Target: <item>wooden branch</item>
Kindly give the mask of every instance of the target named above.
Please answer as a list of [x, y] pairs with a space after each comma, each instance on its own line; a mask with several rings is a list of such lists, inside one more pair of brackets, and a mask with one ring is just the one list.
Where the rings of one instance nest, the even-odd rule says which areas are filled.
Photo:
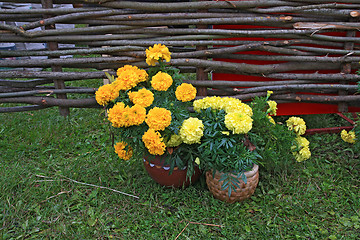
[[[0, 71], [0, 77], [5, 78], [43, 78], [53, 80], [54, 78], [64, 80], [72, 81], [76, 80], [95, 79], [100, 79], [106, 77], [105, 73], [101, 71], [93, 72], [56, 72], [36, 71]], [[18, 87], [27, 82], [28, 81], [6, 80], [0, 80], [0, 85]], [[39, 86], [40, 84], [49, 83], [44, 80], [33, 80], [34, 82], [39, 81]], [[113, 75], [116, 73], [113, 71], [108, 72]], [[29, 87], [33, 85], [29, 79], [30, 84]]]
[[333, 91], [340, 90], [347, 90], [355, 92], [357, 91], [357, 85], [335, 84], [299, 84], [289, 85], [285, 84], [283, 85], [271, 86], [267, 86], [255, 87], [243, 89], [236, 89], [236, 90], [239, 94], [248, 93], [258, 92], [277, 91], [300, 91], [305, 90], [303, 91], [312, 90], [335, 90]]
[[25, 91], [6, 93], [0, 93], [0, 98], [18, 97], [31, 96], [41, 94], [46, 94], [46, 96], [50, 96], [54, 94], [58, 94], [77, 93], [82, 93], [93, 94], [95, 93], [97, 89], [93, 88], [86, 88], [84, 89], [51, 89], [45, 90], [47, 89], [39, 90]]
[[40, 110], [47, 108], [48, 107], [35, 105], [31, 105], [29, 106], [24, 106], [8, 107], [0, 107], [0, 113], [4, 113], [19, 112], [29, 111]]
[[326, 23], [308, 22], [298, 22], [292, 25], [296, 29], [311, 29], [316, 30], [329, 29], [333, 29], [352, 30], [359, 30], [360, 28], [360, 23], [355, 23], [337, 22], [332, 23], [330, 22]]
[[188, 80], [184, 80], [184, 82], [192, 84], [193, 86], [200, 87], [222, 88], [229, 87], [235, 88], [240, 87], [255, 87], [268, 86], [285, 85], [299, 84], [312, 83], [312, 81], [246, 81], [246, 76], [239, 76], [239, 79], [245, 79], [242, 81], [225, 81], [220, 80], [212, 81], [214, 80], [206, 81]]
[[46, 107], [58, 106], [61, 107], [86, 108], [91, 107], [100, 108], [101, 106], [97, 104], [95, 98], [73, 99], [59, 99], [51, 97], [17, 97], [15, 98], [0, 98], [0, 103], [22, 103], [33, 104]]
[[307, 62], [335, 62], [339, 63], [354, 62], [358, 62], [360, 61], [360, 57], [351, 57], [351, 55], [347, 55], [340, 57], [315, 56], [295, 56], [273, 55], [260, 55], [240, 54], [218, 54], [213, 57], [226, 59], [243, 60], [248, 60], [269, 61], [286, 61]]
[[264, 75], [264, 77], [280, 79], [285, 79], [302, 80], [323, 81], [337, 81], [342, 80], [349, 81], [353, 82], [360, 81], [360, 75], [354, 74], [345, 74], [337, 73], [339, 74], [333, 73], [325, 74], [315, 73], [311, 74], [283, 73], [271, 73], [273, 74], [268, 74]]
[[270, 99], [277, 100], [284, 100], [302, 102], [309, 102], [328, 103], [351, 102], [360, 102], [360, 95], [340, 96], [317, 95], [297, 94], [289, 93], [291, 94], [277, 95], [273, 95]]
[[138, 61], [140, 60], [128, 57], [109, 57], [105, 58], [99, 57], [92, 57], [88, 58], [68, 58], [46, 59], [36, 59], [18, 60], [4, 61], [0, 61], [0, 67], [44, 67], [42, 68], [53, 66], [73, 67], [79, 64], [83, 64], [104, 63], [129, 63]]
[[[186, 10], [191, 9], [195, 10], [204, 9], [214, 9], [221, 8], [228, 9], [226, 8], [235, 9], [242, 9], [247, 8], [262, 7], [279, 6], [283, 5], [283, 1], [264, 0], [260, 0], [256, 1], [237, 1], [233, 2], [221, 1], [207, 1], [172, 3], [171, 2], [164, 4], [143, 2], [123, 1], [104, 2], [102, 6], [114, 8], [127, 9], [132, 9], [159, 12], [171, 12], [179, 10]], [[292, 5], [291, 3], [288, 4]], [[95, 1], [91, 0], [89, 1]]]
[[272, 73], [289, 71], [302, 70], [310, 70], [327, 69], [327, 70], [340, 68], [340, 64], [336, 63], [301, 63], [303, 64], [295, 63], [284, 63], [278, 64], [258, 65], [242, 63], [223, 62], [219, 61], [214, 61], [194, 59], [173, 59], [170, 64], [172, 65], [187, 66], [193, 66], [209, 68], [215, 71], [248, 75], [255, 74], [264, 74], [264, 75]]

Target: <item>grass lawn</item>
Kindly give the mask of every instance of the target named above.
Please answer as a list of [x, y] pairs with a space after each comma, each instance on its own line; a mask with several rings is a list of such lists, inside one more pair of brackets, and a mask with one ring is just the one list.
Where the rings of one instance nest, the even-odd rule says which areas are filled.
[[[67, 119], [60, 117], [56, 108], [33, 112], [0, 114], [0, 238], [5, 239], [231, 239], [360, 239], [360, 171], [359, 150], [342, 141], [339, 134], [331, 134], [307, 136], [311, 143], [312, 159], [302, 163], [293, 162], [285, 169], [271, 171], [262, 167], [260, 171], [260, 182], [252, 198], [241, 203], [229, 204], [214, 199], [207, 189], [204, 178], [186, 189], [167, 189], [153, 182], [145, 171], [140, 160], [136, 162], [122, 162], [113, 151], [109, 134], [109, 127], [102, 110], [96, 109], [71, 109], [71, 116]], [[335, 115], [305, 117], [307, 125], [313, 128], [336, 124], [340, 120]], [[134, 195], [138, 198], [122, 194], [117, 191]], [[94, 184], [102, 188], [84, 184]]]

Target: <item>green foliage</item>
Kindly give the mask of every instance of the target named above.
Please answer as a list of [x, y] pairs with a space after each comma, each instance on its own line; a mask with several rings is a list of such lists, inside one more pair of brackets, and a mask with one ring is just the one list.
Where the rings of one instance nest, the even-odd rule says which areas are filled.
[[277, 169], [282, 169], [287, 167], [290, 163], [294, 161], [294, 158], [291, 150], [294, 145], [295, 147], [294, 139], [296, 138], [296, 134], [292, 131], [289, 131], [286, 124], [281, 123], [274, 124], [269, 121], [267, 116], [263, 114], [264, 110], [268, 107], [266, 101], [260, 98], [256, 98], [252, 100], [251, 106], [253, 110], [253, 127], [252, 131], [248, 134], [251, 141], [257, 148], [258, 153], [263, 157], [261, 163], [270, 171], [274, 171]]

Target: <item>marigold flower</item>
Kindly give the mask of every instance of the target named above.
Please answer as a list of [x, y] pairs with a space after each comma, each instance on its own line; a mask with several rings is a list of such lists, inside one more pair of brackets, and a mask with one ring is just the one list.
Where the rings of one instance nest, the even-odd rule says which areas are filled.
[[153, 47], [149, 47], [149, 49], [146, 49], [146, 63], [151, 66], [155, 66], [157, 62], [161, 59], [165, 60], [165, 61], [169, 62], [171, 58], [171, 54], [169, 50], [165, 45], [159, 44], [155, 44]]
[[117, 72], [117, 76], [116, 80], [112, 83], [118, 91], [121, 90], [128, 90], [134, 87], [139, 83], [147, 80], [148, 76], [148, 75], [145, 70], [142, 70], [135, 66], [127, 65], [125, 65], [125, 66], [118, 69]]
[[131, 125], [139, 125], [143, 123], [146, 117], [146, 109], [140, 105], [136, 104], [130, 108], [129, 111], [129, 118], [131, 122]]
[[100, 86], [96, 92], [95, 94], [95, 98], [98, 104], [104, 106], [108, 104], [111, 101], [115, 100], [119, 95], [119, 91], [116, 91], [113, 85], [109, 84], [105, 84], [107, 85]]
[[213, 96], [215, 97], [206, 97], [202, 99], [195, 100], [193, 103], [194, 110], [198, 112], [200, 112], [200, 110], [209, 108], [209, 107], [213, 109], [221, 109], [217, 107], [221, 106], [220, 105], [221, 97]]
[[252, 128], [252, 123], [253, 119], [249, 116], [246, 114], [245, 114], [238, 112], [232, 112], [227, 114], [226, 113], [224, 122], [226, 127], [235, 134], [245, 134], [249, 132]]
[[152, 77], [151, 84], [151, 85], [155, 90], [160, 91], [167, 91], [169, 87], [173, 84], [173, 80], [171, 76], [167, 73], [159, 71], [156, 75]]
[[123, 90], [128, 90], [136, 86], [138, 82], [138, 74], [132, 71], [126, 71], [122, 73], [121, 73], [112, 84], [118, 91]]
[[297, 146], [293, 146], [292, 149], [299, 149], [298, 151], [294, 151], [293, 154], [295, 157], [296, 161], [301, 162], [310, 158], [311, 156], [311, 154], [309, 146], [310, 143], [309, 142], [306, 138], [298, 136], [295, 140]]
[[143, 107], [147, 107], [151, 105], [153, 103], [154, 99], [154, 95], [151, 91], [146, 89], [147, 88], [143, 88], [136, 92], [129, 92], [128, 95], [130, 100], [135, 104], [137, 104]]
[[112, 126], [117, 128], [122, 127], [128, 127], [132, 125], [132, 118], [131, 120], [129, 109], [131, 109], [122, 102], [119, 102], [115, 104], [114, 107], [108, 110], [108, 119], [112, 124]]
[[311, 153], [309, 147], [304, 147], [297, 152], [293, 152], [293, 154], [295, 157], [296, 161], [301, 162], [306, 160], [310, 158], [311, 157]]
[[126, 151], [127, 143], [123, 142], [117, 142], [114, 147], [115, 151], [115, 153], [117, 153], [120, 159], [122, 159], [126, 161], [130, 159], [132, 157], [133, 153], [133, 149], [129, 146], [127, 150]]
[[250, 106], [246, 104], [241, 102], [240, 100], [233, 98], [231, 99], [233, 100], [228, 100], [224, 103], [224, 107], [221, 108], [227, 113], [236, 112], [237, 112], [248, 115], [250, 118], [253, 114], [252, 110]]
[[275, 115], [276, 117], [277, 107], [277, 103], [275, 101], [270, 100], [268, 101], [267, 102], [268, 106], [269, 104], [269, 108], [267, 112], [271, 115]]
[[181, 137], [184, 143], [189, 144], [200, 143], [200, 140], [203, 135], [203, 132], [204, 126], [201, 120], [197, 118], [190, 117], [184, 121], [180, 129], [179, 134]]
[[176, 97], [179, 101], [186, 102], [193, 100], [196, 96], [197, 91], [195, 87], [192, 85], [187, 83], [183, 83], [179, 86], [178, 86], [175, 92]]
[[145, 146], [148, 150], [150, 154], [155, 155], [163, 155], [165, 151], [166, 147], [165, 143], [164, 143], [160, 133], [150, 128], [149, 130], [144, 133], [142, 137], [142, 141], [144, 142]]
[[117, 76], [119, 76], [123, 74], [125, 72], [133, 72], [137, 74], [138, 75], [138, 79], [137, 83], [145, 81], [148, 79], [148, 75], [146, 71], [142, 69], [140, 69], [136, 66], [128, 65], [126, 65], [122, 67], [117, 69]]
[[342, 140], [348, 143], [354, 144], [356, 141], [356, 136], [354, 131], [353, 130], [348, 132], [346, 130], [342, 130], [341, 132], [341, 136]]
[[178, 146], [183, 142], [181, 136], [177, 135], [178, 134], [175, 134], [171, 135], [170, 139], [166, 142], [166, 146], [169, 147], [176, 147]]
[[294, 131], [297, 135], [303, 135], [306, 131], [306, 126], [305, 122], [302, 118], [298, 117], [290, 117], [286, 122], [287, 126], [290, 131]]
[[197, 156], [194, 162], [198, 165], [200, 165], [200, 160]]
[[150, 110], [149, 111], [146, 117], [145, 121], [149, 127], [155, 130], [155, 131], [162, 130], [163, 130], [171, 124], [172, 117], [171, 116], [171, 112], [168, 110], [164, 108], [155, 107]]
[[274, 119], [269, 115], [267, 115], [267, 117], [271, 123], [275, 125], [276, 123]]

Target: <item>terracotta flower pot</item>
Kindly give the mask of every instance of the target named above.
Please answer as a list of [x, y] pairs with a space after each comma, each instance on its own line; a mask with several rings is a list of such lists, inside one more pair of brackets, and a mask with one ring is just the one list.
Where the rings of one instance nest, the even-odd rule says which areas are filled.
[[[259, 166], [255, 164], [251, 171], [245, 172], [247, 179], [247, 185], [241, 179], [238, 179], [240, 183], [240, 188], [235, 187], [236, 192], [232, 191], [229, 199], [228, 194], [228, 189], [224, 190], [221, 189], [222, 181], [220, 183], [220, 179], [223, 173], [216, 171], [214, 179], [212, 171], [206, 171], [206, 182], [209, 189], [213, 196], [218, 199], [226, 202], [231, 203], [242, 201], [250, 197], [254, 192], [257, 186], [259, 179], [259, 170], [258, 172]], [[231, 175], [235, 177], [237, 175]]]
[[168, 187], [180, 188], [181, 187], [186, 187], [198, 180], [201, 174], [199, 169], [197, 165], [194, 165], [194, 173], [191, 179], [186, 179], [187, 168], [182, 169], [175, 167], [173, 171], [169, 176], [170, 171], [170, 167], [164, 164], [164, 156], [144, 156], [144, 166], [150, 177], [155, 181], [161, 185]]

